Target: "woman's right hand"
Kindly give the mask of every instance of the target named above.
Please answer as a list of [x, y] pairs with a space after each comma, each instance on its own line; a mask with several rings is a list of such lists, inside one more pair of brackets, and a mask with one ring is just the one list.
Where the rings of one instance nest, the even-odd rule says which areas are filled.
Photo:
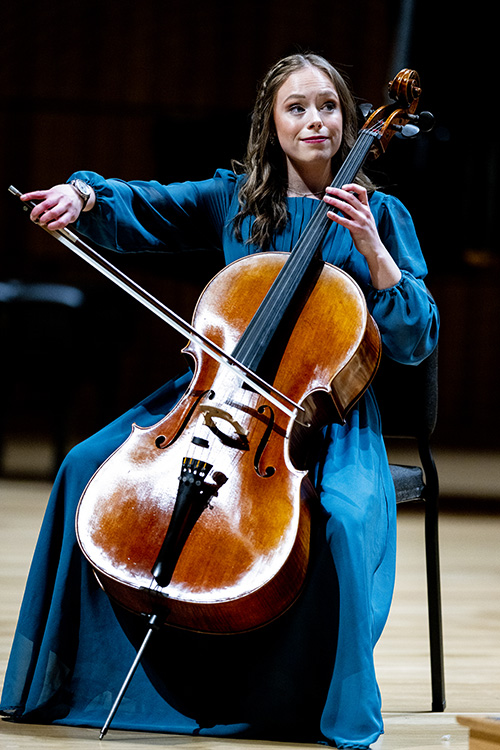
[[[23, 201], [33, 200], [38, 203], [32, 210], [30, 216], [31, 220], [50, 230], [61, 230], [78, 219], [83, 208], [83, 199], [70, 184], [59, 184], [47, 190], [39, 190], [26, 193], [19, 197]], [[92, 190], [92, 194], [84, 210], [89, 211], [95, 203], [95, 195]]]

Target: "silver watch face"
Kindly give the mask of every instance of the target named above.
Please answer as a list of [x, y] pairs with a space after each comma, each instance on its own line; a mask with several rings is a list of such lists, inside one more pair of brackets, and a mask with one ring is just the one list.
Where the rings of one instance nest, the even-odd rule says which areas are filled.
[[82, 196], [86, 197], [90, 196], [91, 190], [90, 186], [82, 180], [78, 179], [72, 181], [72, 183], [76, 189]]

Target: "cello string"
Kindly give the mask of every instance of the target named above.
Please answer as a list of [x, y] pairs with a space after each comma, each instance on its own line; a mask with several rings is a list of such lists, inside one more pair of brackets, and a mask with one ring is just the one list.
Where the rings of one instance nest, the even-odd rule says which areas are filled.
[[[199, 411], [190, 428], [193, 438], [206, 438], [207, 446], [203, 446], [191, 439], [187, 449], [183, 454], [182, 464], [193, 465], [193, 477], [196, 476], [197, 464], [210, 465], [205, 475], [200, 474], [196, 479], [214, 490], [201, 514], [208, 509], [212, 510], [217, 507], [222, 516], [231, 511], [231, 504], [227, 505], [228, 496], [222, 492], [222, 498], [219, 494], [226, 482], [220, 484], [213, 475], [227, 472], [227, 452], [228, 446], [221, 437], [223, 432], [229, 440], [234, 437], [223, 429], [223, 424], [219, 435], [204, 419], [203, 411]], [[234, 389], [226, 384], [220, 390], [225, 393], [229, 391], [232, 395], [231, 402], [225, 397], [221, 402], [216, 398], [217, 386], [215, 390], [215, 398], [210, 398], [211, 404], [215, 400], [215, 408], [224, 406], [231, 410], [233, 418], [245, 429], [247, 437], [252, 441], [251, 451], [256, 454], [259, 436], [254, 434], [252, 439], [253, 426], [257, 417], [257, 404], [262, 398], [259, 394], [241, 387], [241, 380]], [[229, 445], [234, 451], [230, 460], [231, 472], [238, 474], [238, 465], [245, 457], [248, 450]], [[149, 590], [161, 592], [168, 588], [173, 580], [166, 586], [159, 585], [153, 574], [146, 582]], [[227, 421], [221, 416], [223, 423]], [[232, 485], [228, 483], [228, 491]], [[214, 415], [213, 419], [219, 419]], [[180, 473], [182, 467], [178, 467]], [[259, 422], [263, 421], [261, 416]], [[221, 456], [225, 459], [219, 460]]]
[[[259, 353], [266, 350], [273, 335], [302, 279], [305, 275], [330, 224], [327, 214], [329, 206], [321, 200], [317, 209], [292, 251], [289, 258], [278, 275], [233, 352], [234, 357], [251, 369], [255, 369], [258, 365]], [[337, 187], [352, 181], [361, 167], [378, 133], [375, 127], [361, 131], [350, 153], [333, 181], [332, 186]]]

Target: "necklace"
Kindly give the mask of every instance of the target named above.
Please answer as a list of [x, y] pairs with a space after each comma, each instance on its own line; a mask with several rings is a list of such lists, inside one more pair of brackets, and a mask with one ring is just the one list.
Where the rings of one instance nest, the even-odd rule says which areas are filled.
[[291, 188], [289, 188], [287, 193], [292, 193], [296, 196], [301, 197], [312, 197], [323, 196], [325, 192], [325, 190], [324, 189], [320, 191], [316, 192], [302, 193], [295, 190]]

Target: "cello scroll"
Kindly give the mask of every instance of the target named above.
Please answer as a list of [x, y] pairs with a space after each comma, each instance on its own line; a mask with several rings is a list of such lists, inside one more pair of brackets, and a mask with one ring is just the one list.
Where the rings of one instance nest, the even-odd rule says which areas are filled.
[[434, 116], [428, 112], [416, 113], [421, 92], [420, 79], [418, 73], [414, 70], [406, 68], [400, 71], [388, 84], [389, 96], [394, 103], [382, 106], [369, 114], [361, 130], [375, 130], [378, 138], [374, 142], [370, 155], [375, 158], [386, 151], [389, 143], [395, 134], [407, 138], [415, 137], [421, 131], [426, 132], [432, 129], [434, 122]]

